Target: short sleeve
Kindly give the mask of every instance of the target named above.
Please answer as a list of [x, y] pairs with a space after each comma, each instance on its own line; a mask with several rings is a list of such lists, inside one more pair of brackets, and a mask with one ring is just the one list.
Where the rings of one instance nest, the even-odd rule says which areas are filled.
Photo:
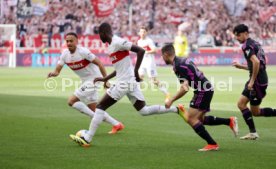
[[189, 81], [185, 78], [178, 78], [178, 79], [181, 85], [182, 83], [183, 85], [184, 81]]
[[249, 45], [251, 46], [247, 46], [244, 51], [245, 53], [245, 57], [249, 59], [252, 57], [250, 56], [256, 55], [255, 51], [253, 46]]
[[151, 49], [155, 49], [156, 47], [153, 41], [153, 40], [150, 39], [149, 42], [149, 46]]
[[85, 59], [89, 61], [93, 61], [96, 57], [95, 55], [90, 52], [91, 51], [85, 48], [83, 48], [83, 55]]
[[58, 62], [56, 63], [62, 66], [64, 66], [65, 62], [65, 53], [63, 52], [59, 58]]
[[124, 51], [125, 50], [130, 51], [132, 44], [132, 42], [129, 42], [129, 41], [125, 39], [119, 38], [116, 45], [119, 50]]

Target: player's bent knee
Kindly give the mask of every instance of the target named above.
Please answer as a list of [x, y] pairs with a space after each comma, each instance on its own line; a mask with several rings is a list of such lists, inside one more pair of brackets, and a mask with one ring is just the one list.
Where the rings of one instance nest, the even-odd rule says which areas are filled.
[[96, 106], [96, 110], [97, 109], [105, 110], [104, 106], [101, 104], [97, 104]]
[[259, 116], [259, 114], [252, 113], [253, 116], [255, 117]]
[[68, 104], [71, 108], [75, 102], [74, 101], [69, 99], [68, 102]]
[[149, 115], [149, 113], [150, 115], [149, 110], [147, 106], [144, 106], [143, 108], [138, 111], [140, 115], [145, 116]]
[[256, 117], [256, 116], [260, 116], [260, 111], [259, 110], [251, 109], [251, 111], [252, 115]]
[[189, 114], [186, 115], [187, 123], [190, 124], [191, 126], [195, 125], [198, 120], [196, 117]]
[[237, 107], [241, 110], [243, 110], [247, 108], [246, 106], [247, 105], [239, 101], [237, 104]]
[[197, 124], [198, 122], [198, 120], [197, 119], [189, 118], [188, 117], [187, 122], [190, 126], [193, 126]]

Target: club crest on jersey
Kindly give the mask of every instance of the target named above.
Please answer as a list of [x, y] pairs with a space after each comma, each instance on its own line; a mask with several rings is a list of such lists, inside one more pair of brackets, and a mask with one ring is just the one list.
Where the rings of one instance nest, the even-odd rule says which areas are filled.
[[112, 55], [114, 56], [110, 56], [111, 62], [113, 62], [117, 60], [117, 59], [116, 55]]
[[248, 56], [250, 52], [250, 49], [249, 49], [245, 51], [247, 55]]

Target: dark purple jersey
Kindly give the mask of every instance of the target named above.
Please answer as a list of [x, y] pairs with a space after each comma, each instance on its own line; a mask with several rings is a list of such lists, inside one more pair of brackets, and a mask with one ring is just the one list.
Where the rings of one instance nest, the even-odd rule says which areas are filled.
[[183, 83], [186, 79], [188, 82], [190, 87], [194, 88], [196, 92], [197, 91], [209, 91], [213, 90], [213, 88], [211, 84], [208, 80], [204, 75], [189, 58], [184, 58], [176, 57], [174, 58], [173, 67], [174, 71], [180, 82], [181, 83]]
[[250, 38], [248, 38], [246, 42], [243, 44], [242, 48], [244, 55], [245, 58], [247, 62], [249, 71], [250, 73], [250, 78], [252, 75], [253, 69], [253, 65], [251, 60], [249, 59], [254, 55], [256, 55], [257, 59], [258, 58], [260, 62], [259, 74], [258, 72], [257, 79], [258, 83], [262, 84], [266, 84], [268, 83], [268, 79], [266, 71], [266, 60], [264, 51], [259, 43]]

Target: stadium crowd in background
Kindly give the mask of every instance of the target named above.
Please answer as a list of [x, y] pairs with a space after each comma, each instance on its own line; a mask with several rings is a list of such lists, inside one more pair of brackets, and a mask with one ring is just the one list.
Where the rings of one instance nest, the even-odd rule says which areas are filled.
[[[62, 38], [68, 31], [73, 31], [80, 35], [93, 35], [98, 33], [98, 25], [102, 22], [110, 22], [115, 33], [122, 36], [133, 36], [137, 34], [139, 26], [147, 26], [151, 29], [150, 33], [153, 39], [164, 38], [172, 43], [178, 29], [182, 31], [186, 34], [190, 46], [234, 46], [238, 44], [234, 39], [232, 32], [233, 26], [239, 23], [246, 23], [250, 28], [251, 36], [267, 45], [276, 38], [276, 1], [272, 0], [212, 0], [208, 1], [194, 0], [144, 0], [143, 2], [136, 0], [119, 0], [111, 15], [104, 17], [96, 17], [95, 12], [90, 0], [49, 0], [47, 11], [41, 16], [37, 16], [33, 15], [27, 18], [21, 18], [17, 17], [17, 5], [11, 6], [2, 13], [4, 13], [0, 20], [0, 24], [17, 24], [18, 38], [20, 42], [17, 46], [25, 47], [24, 40], [26, 36], [36, 36], [44, 34], [48, 36], [48, 46], [51, 46], [50, 40], [53, 35], [60, 34]], [[132, 15], [129, 15], [129, 11], [132, 11]]]

